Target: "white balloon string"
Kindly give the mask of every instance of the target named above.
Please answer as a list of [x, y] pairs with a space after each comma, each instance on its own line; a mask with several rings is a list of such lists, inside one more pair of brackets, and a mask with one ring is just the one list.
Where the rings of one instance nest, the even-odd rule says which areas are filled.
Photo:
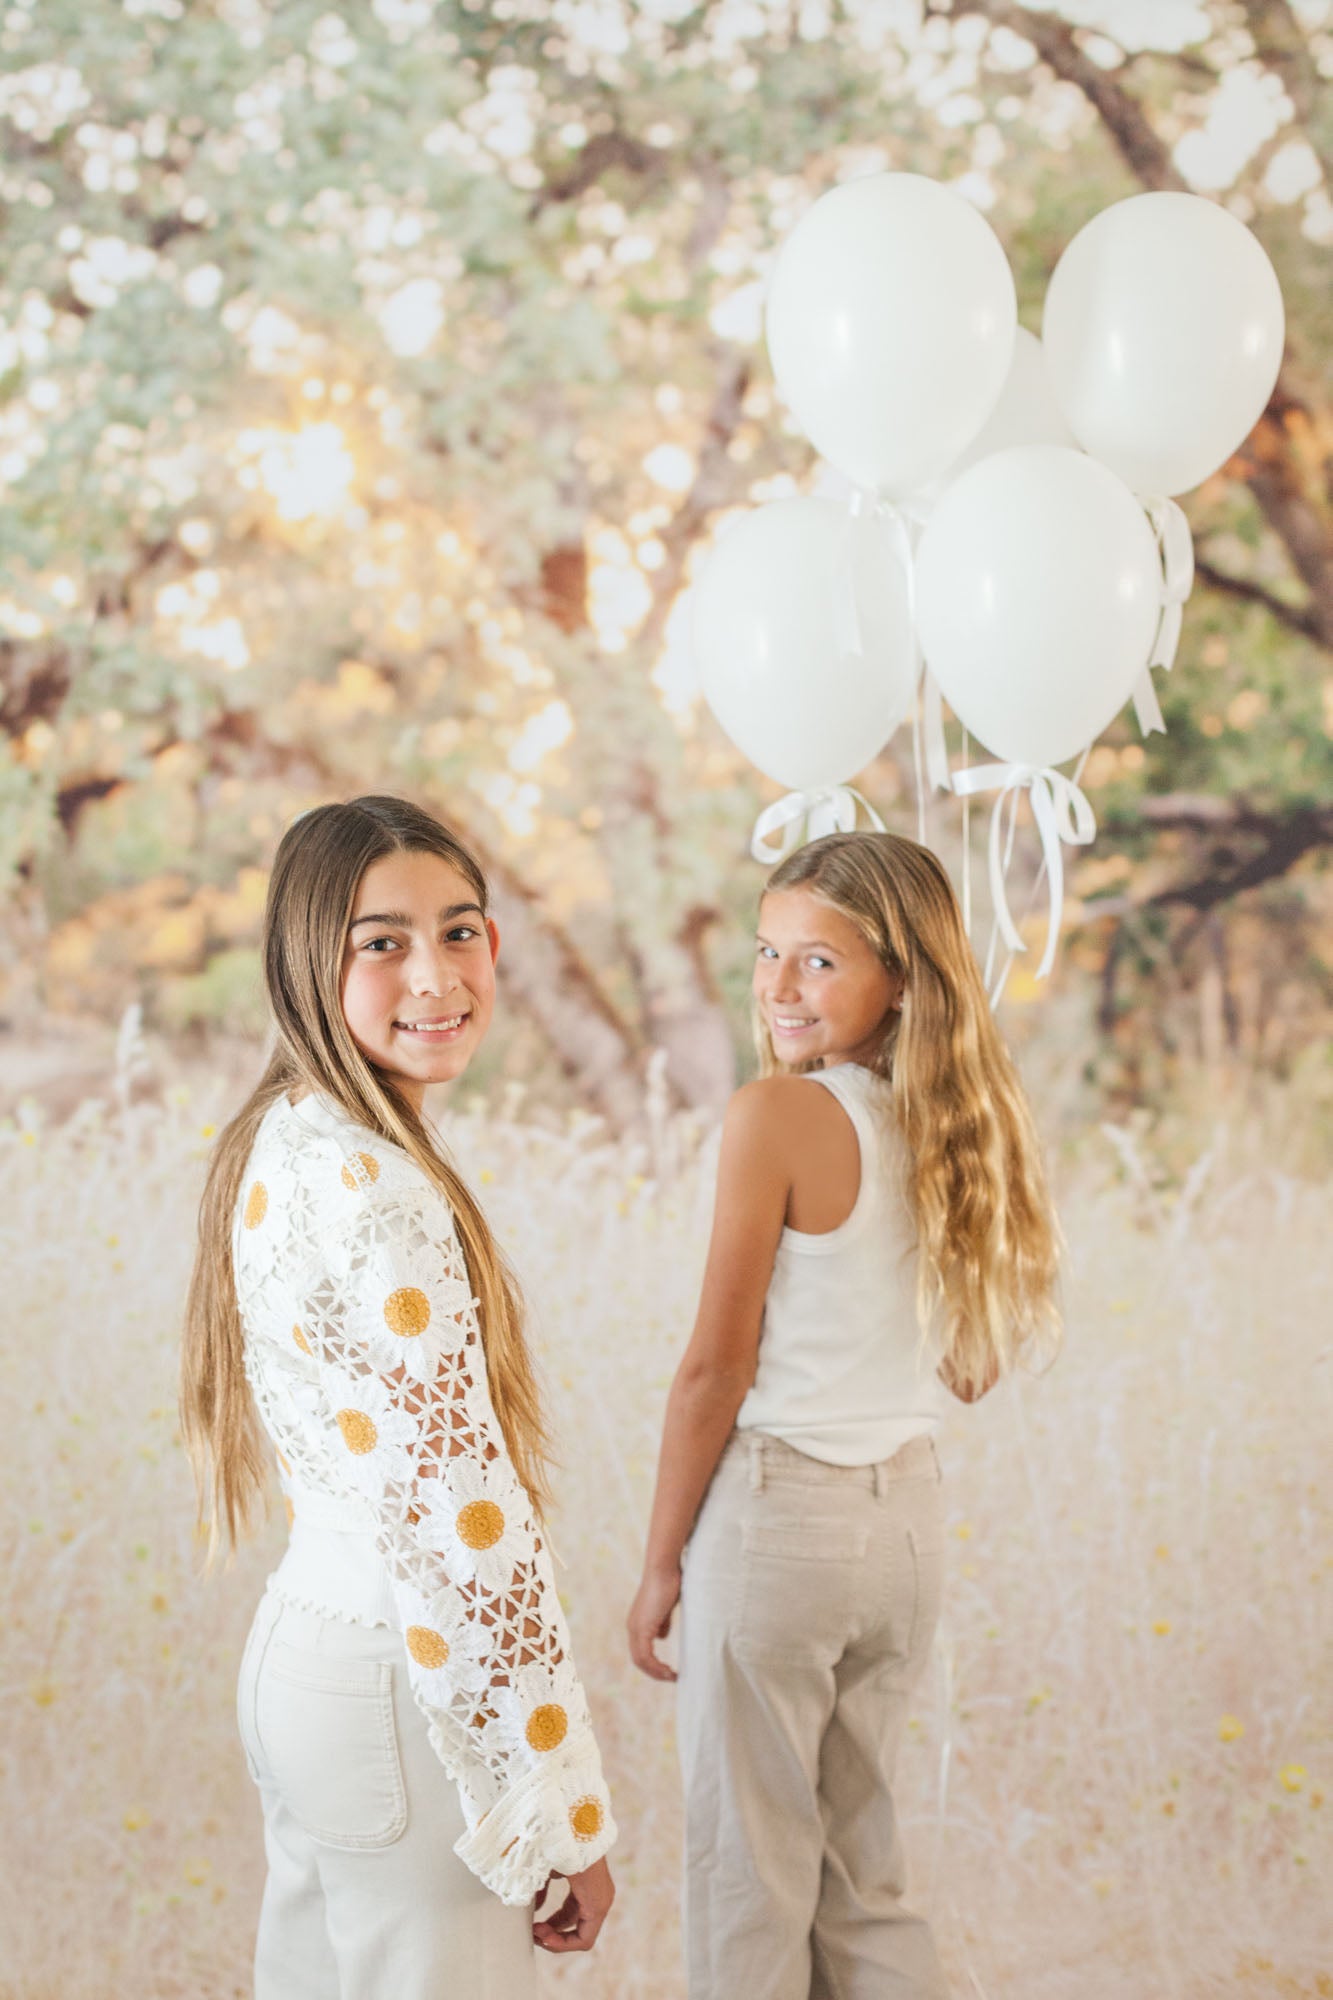
[[923, 751], [922, 706], [922, 693], [919, 685], [913, 711], [912, 738], [913, 761], [917, 811], [917, 839], [920, 844], [926, 845], [926, 790]]
[[863, 664], [865, 655], [864, 639], [857, 596], [856, 555], [860, 523], [866, 519], [865, 496], [859, 487], [849, 496], [847, 516], [838, 557], [838, 572], [833, 593], [833, 642], [838, 660], [847, 659]]
[[772, 867], [805, 842], [832, 831], [855, 831], [859, 811], [873, 830], [885, 831], [883, 819], [860, 792], [849, 786], [835, 786], [805, 791], [793, 791], [766, 807], [758, 816], [752, 833], [750, 851], [754, 859]]
[[[964, 930], [970, 941], [972, 925], [971, 837], [970, 830], [971, 795], [965, 788], [962, 794], [962, 915]], [[969, 756], [969, 732], [964, 724], [962, 730], [962, 770], [967, 771]]]
[[[993, 919], [990, 948], [983, 977], [990, 996], [990, 1004], [993, 1011], [998, 1009], [1016, 954], [1011, 948], [998, 978], [992, 987], [993, 950], [999, 926]], [[1044, 844], [1042, 859], [1020, 921], [1025, 921], [1035, 903], [1047, 874], [1050, 856]], [[1088, 804], [1078, 787], [1093, 746], [1089, 743], [1079, 757], [1071, 777], [1064, 781]], [[1019, 950], [1025, 948], [1020, 938]], [[1051, 942], [1048, 935], [1048, 951]], [[1092, 808], [1088, 805], [1089, 817]]]
[[932, 790], [949, 791], [952, 786], [943, 717], [943, 702], [940, 686], [927, 663], [921, 673], [926, 771]]

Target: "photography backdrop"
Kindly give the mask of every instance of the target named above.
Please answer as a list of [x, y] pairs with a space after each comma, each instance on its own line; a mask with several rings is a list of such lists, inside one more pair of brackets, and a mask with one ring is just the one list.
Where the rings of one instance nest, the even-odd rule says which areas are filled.
[[[0, 1233], [4, 1261], [1, 1678], [11, 1721], [0, 1777], [3, 2000], [210, 2000], [244, 1992], [262, 1857], [230, 1708], [240, 1642], [281, 1525], [216, 1579], [199, 1580], [173, 1396], [181, 1291], [208, 1147], [258, 1063], [257, 922], [274, 842], [294, 813], [329, 796], [401, 789], [446, 812], [486, 856], [505, 940], [498, 1026], [447, 1128], [524, 1272], [560, 1430], [559, 1529], [571, 1615], [625, 1830], [606, 1950], [547, 1976], [603, 2000], [677, 2000], [677, 1810], [668, 1699], [625, 1665], [620, 1628], [638, 1557], [663, 1391], [689, 1326], [707, 1208], [699, 1147], [746, 1054], [754, 813], [771, 796], [699, 704], [687, 630], [697, 564], [729, 511], [811, 488], [817, 468], [776, 401], [760, 335], [763, 283], [779, 243], [815, 196], [844, 177], [888, 167], [934, 175], [982, 206], [1005, 243], [1030, 329], [1058, 254], [1087, 217], [1137, 189], [1183, 187], [1223, 200], [1258, 233], [1282, 278], [1289, 351], [1271, 407], [1237, 458], [1185, 502], [1201, 560], [1159, 737], [1121, 717], [1084, 773], [1100, 832], [1072, 870], [1060, 964], [1040, 986], [1021, 960], [1003, 1003], [1051, 1149], [1069, 1247], [1068, 1344], [1057, 1366], [949, 1424], [950, 1608], [903, 1763], [915, 1895], [932, 1910], [959, 1993], [1050, 2000], [1329, 1993], [1329, 1716], [1328, 1294], [1333, 660], [1330, 321], [1333, 23], [1326, 0], [1069, 0], [1061, 7], [584, 0], [263, 5], [263, 0], [8, 0], [0, 17], [0, 1091]], [[895, 742], [860, 781], [892, 826], [916, 830], [909, 755]], [[927, 832], [961, 879], [960, 806], [932, 803]]]

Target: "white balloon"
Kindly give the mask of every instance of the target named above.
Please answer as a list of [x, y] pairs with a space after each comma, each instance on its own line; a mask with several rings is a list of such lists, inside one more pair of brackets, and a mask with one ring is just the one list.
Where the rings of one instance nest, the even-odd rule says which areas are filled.
[[873, 515], [856, 516], [834, 501], [803, 497], [774, 502], [743, 518], [722, 536], [705, 567], [695, 594], [692, 631], [704, 695], [722, 727], [753, 764], [791, 789], [812, 790], [845, 782], [873, 759], [901, 720], [914, 693], [915, 665], [907, 582], [891, 524]]
[[1140, 494], [1175, 495], [1197, 485], [1227, 461], [1262, 414], [1277, 378], [1284, 342], [1284, 308], [1275, 269], [1255, 236], [1227, 210], [1194, 194], [1159, 192], [1129, 197], [1099, 214], [1074, 237], [1055, 268], [1044, 305], [1043, 338], [1054, 390], [1079, 442]]
[[1041, 766], [1055, 764], [1081, 750], [1103, 730], [1128, 698], [1150, 655], [1159, 616], [1162, 578], [1155, 537], [1140, 505], [1123, 483], [1100, 463], [1066, 447], [1021, 446], [988, 457], [967, 471], [944, 495], [925, 529], [916, 554], [917, 627], [928, 664], [955, 713], [990, 752], [1005, 761]]
[[1016, 332], [1010, 367], [995, 408], [974, 439], [944, 473], [937, 485], [941, 491], [970, 467], [996, 452], [1027, 444], [1047, 444], [1077, 447], [1077, 441], [1056, 399], [1040, 339], [1020, 325]]
[[987, 221], [961, 196], [922, 175], [894, 173], [873, 175], [841, 185], [819, 199], [783, 244], [772, 277], [767, 305], [767, 341], [779, 390], [818, 451], [859, 484], [887, 496], [903, 495], [931, 480], [953, 460], [985, 421], [999, 396], [1010, 362], [1016, 325], [1015, 287], [1002, 246]]

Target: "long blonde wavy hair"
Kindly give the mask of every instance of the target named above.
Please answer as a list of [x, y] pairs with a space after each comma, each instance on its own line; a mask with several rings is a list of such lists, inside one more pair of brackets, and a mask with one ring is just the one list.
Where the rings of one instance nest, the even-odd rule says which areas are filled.
[[457, 1170], [427, 1134], [421, 1117], [387, 1074], [374, 1066], [353, 1041], [340, 1004], [345, 943], [361, 877], [369, 865], [394, 852], [432, 852], [459, 870], [485, 911], [488, 893], [481, 867], [458, 838], [423, 809], [397, 797], [369, 796], [312, 809], [287, 829], [277, 853], [267, 896], [262, 951], [265, 984], [276, 1031], [276, 1046], [257, 1087], [217, 1141], [201, 1205], [197, 1252], [186, 1306], [179, 1414], [194, 1469], [210, 1560], [223, 1540], [230, 1549], [253, 1524], [266, 1488], [268, 1449], [247, 1383], [232, 1257], [233, 1221], [245, 1168], [261, 1119], [278, 1098], [321, 1093], [359, 1125], [403, 1149], [441, 1193], [453, 1214], [472, 1286], [480, 1301], [480, 1322], [490, 1393], [511, 1459], [538, 1513], [545, 1507], [547, 1435], [525, 1333], [520, 1293], [482, 1212]]
[[[909, 1159], [907, 1194], [917, 1234], [919, 1303], [923, 1328], [933, 1327], [951, 1378], [975, 1395], [1026, 1356], [1049, 1350], [1058, 1336], [1058, 1229], [1048, 1193], [1039, 1144], [1026, 1096], [997, 1028], [948, 876], [931, 850], [896, 834], [861, 832], [824, 836], [795, 851], [769, 875], [765, 893], [801, 887], [849, 918], [888, 970], [904, 979], [901, 1010], [889, 1013], [871, 1066], [891, 1082], [890, 1109]], [[763, 1019], [756, 1011], [755, 1032], [763, 1074], [790, 1073], [812, 1065], [780, 1063]]]

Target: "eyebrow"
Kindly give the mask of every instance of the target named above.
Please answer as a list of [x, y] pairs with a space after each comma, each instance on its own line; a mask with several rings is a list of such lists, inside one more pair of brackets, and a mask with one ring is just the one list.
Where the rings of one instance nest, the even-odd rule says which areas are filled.
[[[352, 919], [349, 928], [354, 929], [365, 924], [371, 924], [411, 929], [413, 920], [409, 914], [399, 911], [368, 914]], [[484, 912], [474, 900], [448, 906], [438, 913], [438, 921], [449, 922], [472, 910], [484, 917]]]
[[[798, 941], [798, 949], [804, 950], [813, 948], [817, 948], [827, 951], [835, 951], [839, 948], [823, 940], [813, 939]], [[771, 940], [767, 939], [762, 933], [756, 932], [756, 942], [770, 944]]]

